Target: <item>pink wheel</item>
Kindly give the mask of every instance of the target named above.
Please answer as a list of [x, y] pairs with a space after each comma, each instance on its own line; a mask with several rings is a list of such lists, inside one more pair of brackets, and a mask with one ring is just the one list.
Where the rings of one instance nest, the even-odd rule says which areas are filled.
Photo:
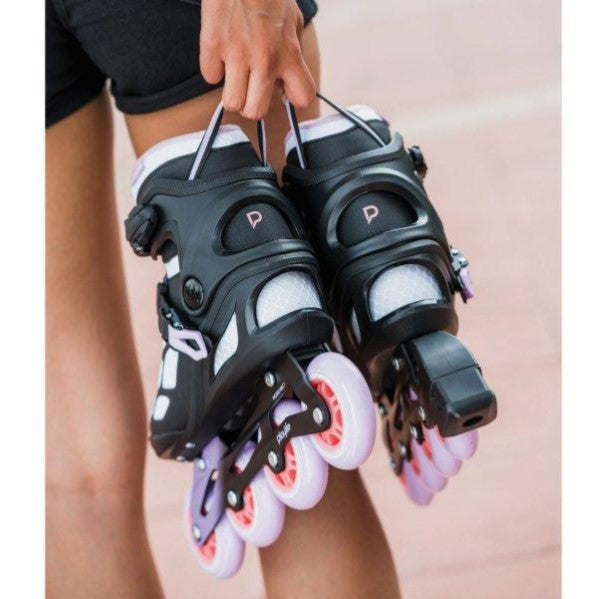
[[419, 472], [424, 483], [431, 491], [436, 492], [442, 490], [447, 483], [447, 479], [437, 469], [434, 465], [432, 460], [432, 456], [428, 451], [426, 446], [418, 444], [413, 438], [410, 445], [413, 457], [412, 461], [417, 463]]
[[428, 454], [430, 454], [432, 462], [437, 470], [446, 477], [451, 477], [458, 473], [461, 467], [462, 462], [451, 454], [446, 447], [436, 428], [430, 429], [423, 427], [423, 431], [425, 439], [424, 445]]
[[[272, 544], [279, 536], [283, 527], [285, 512], [285, 507], [274, 494], [270, 487], [263, 470], [260, 470], [248, 486], [244, 490], [243, 496], [244, 502], [243, 510], [235, 511], [229, 508], [226, 511], [228, 519], [236, 533], [245, 541], [259, 547], [263, 547]], [[243, 470], [249, 461], [255, 448], [255, 443], [248, 442], [237, 459], [236, 466], [239, 470]]]
[[306, 372], [313, 386], [326, 403], [331, 415], [331, 426], [326, 430], [311, 437], [318, 452], [326, 461], [337, 468], [349, 470], [357, 468], [368, 458], [374, 445], [376, 426], [376, 420], [372, 397], [366, 382], [356, 366], [346, 357], [334, 352], [327, 352], [317, 356], [309, 365]]
[[472, 430], [456, 436], [450, 437], [441, 437], [444, 442], [446, 447], [451, 454], [455, 457], [462, 460], [468, 459], [473, 456], [476, 451], [478, 443], [478, 430]]
[[226, 517], [221, 517], [217, 525], [204, 544], [200, 544], [194, 539], [191, 528], [190, 495], [187, 500], [186, 513], [186, 529], [195, 557], [203, 569], [217, 578], [229, 578], [239, 570], [243, 561], [245, 550], [245, 543], [235, 532]]
[[403, 470], [400, 476], [400, 480], [405, 487], [410, 498], [419, 505], [427, 505], [432, 499], [434, 494], [427, 486], [424, 482], [421, 476], [412, 463], [405, 460], [403, 466]]
[[[294, 437], [285, 447], [285, 469], [279, 473], [274, 473], [268, 466], [264, 467], [267, 479], [275, 495], [285, 504], [296, 509], [308, 509], [314, 506], [322, 497], [326, 488], [328, 477], [328, 466], [318, 454], [310, 440], [306, 437]], [[274, 414], [275, 424], [279, 424], [287, 417], [302, 410], [299, 402], [291, 400], [283, 400], [275, 407]]]

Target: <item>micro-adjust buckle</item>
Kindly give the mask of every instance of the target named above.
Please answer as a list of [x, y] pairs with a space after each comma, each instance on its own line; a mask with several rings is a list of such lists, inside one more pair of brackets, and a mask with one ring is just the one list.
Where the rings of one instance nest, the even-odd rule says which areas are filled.
[[186, 329], [178, 315], [169, 302], [166, 295], [166, 287], [165, 283], [158, 283], [157, 288], [157, 306], [159, 325], [159, 330], [162, 337], [172, 348], [187, 355], [195, 361], [199, 361], [208, 357], [210, 342], [206, 340], [199, 330]]
[[472, 282], [469, 271], [469, 263], [465, 256], [461, 252], [458, 248], [452, 247], [450, 248], [452, 267], [454, 273], [458, 291], [459, 291], [463, 301], [466, 302], [474, 297], [474, 292]]
[[152, 206], [141, 204], [135, 206], [130, 212], [125, 221], [125, 227], [126, 239], [130, 244], [135, 254], [139, 256], [146, 256], [150, 255], [150, 246], [154, 233], [156, 229], [158, 220], [156, 211]]

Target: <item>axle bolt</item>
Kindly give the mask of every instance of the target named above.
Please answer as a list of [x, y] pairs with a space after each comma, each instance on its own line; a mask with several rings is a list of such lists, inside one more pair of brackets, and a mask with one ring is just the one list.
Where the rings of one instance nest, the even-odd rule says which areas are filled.
[[275, 375], [271, 372], [266, 372], [264, 376], [264, 380], [265, 384], [269, 387], [273, 387], [276, 383], [276, 379]]
[[420, 420], [425, 421], [426, 419], [426, 413], [424, 407], [421, 405], [419, 405], [417, 409], [417, 413]]
[[233, 508], [237, 507], [238, 502], [238, 498], [237, 494], [234, 490], [230, 490], [227, 494], [227, 501], [229, 505]]
[[201, 539], [201, 532], [199, 526], [195, 525], [193, 525], [192, 529], [192, 533], [195, 540], [198, 541]]
[[324, 419], [324, 415], [321, 409], [317, 407], [313, 409], [313, 418], [315, 422], [319, 425], [323, 424]]
[[402, 458], [405, 458], [407, 454], [407, 450], [406, 445], [402, 442], [400, 442], [398, 448], [399, 453]]
[[269, 464], [273, 469], [277, 467], [279, 463], [279, 459], [277, 454], [274, 450], [270, 450], [268, 454], [268, 462]]

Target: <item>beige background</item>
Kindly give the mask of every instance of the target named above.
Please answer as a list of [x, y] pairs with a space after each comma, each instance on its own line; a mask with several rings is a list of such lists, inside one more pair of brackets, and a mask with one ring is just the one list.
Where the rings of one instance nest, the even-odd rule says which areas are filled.
[[[468, 306], [460, 306], [461, 336], [483, 365], [485, 376], [499, 397], [499, 420], [482, 430], [479, 452], [428, 508], [413, 506], [389, 470], [381, 439], [362, 472], [389, 539], [406, 598], [558, 598], [560, 574], [560, 320], [560, 209], [559, 2], [555, 0], [321, 0], [321, 11], [315, 21], [319, 33], [323, 62], [322, 91], [341, 104], [366, 103], [380, 110], [411, 144], [421, 144], [429, 163], [428, 190], [444, 220], [451, 242], [461, 248], [471, 260], [477, 296]], [[203, 573], [192, 558], [183, 537], [182, 504], [191, 479], [191, 466], [159, 460], [149, 451], [147, 461], [146, 504], [150, 538], [168, 598], [231, 597], [264, 597], [256, 550], [250, 549], [240, 572], [230, 582], [215, 581]], [[159, 265], [124, 251], [138, 352], [145, 381], [148, 407], [153, 400], [160, 349], [154, 314], [154, 284], [163, 271]], [[134, 159], [120, 114], [116, 120], [117, 139], [116, 172], [120, 215], [123, 219], [131, 204], [129, 181]]]

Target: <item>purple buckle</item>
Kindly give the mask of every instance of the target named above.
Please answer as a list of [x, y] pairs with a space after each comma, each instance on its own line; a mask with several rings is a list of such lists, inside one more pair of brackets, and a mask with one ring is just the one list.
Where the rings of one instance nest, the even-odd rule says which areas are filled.
[[[168, 344], [174, 349], [186, 354], [194, 360], [198, 361], [208, 357], [208, 350], [202, 334], [199, 331], [186, 329], [177, 329], [170, 325], [168, 327]], [[186, 341], [194, 341], [197, 345], [199, 349], [195, 350]]]
[[458, 276], [461, 286], [461, 295], [465, 302], [469, 299], [472, 299], [474, 296], [474, 292], [470, 275], [469, 270], [467, 266], [460, 269]]
[[458, 248], [451, 247], [451, 252], [452, 266], [456, 279], [457, 290], [459, 291], [462, 298], [465, 303], [474, 297], [474, 291], [468, 267], [469, 265], [468, 261]]

